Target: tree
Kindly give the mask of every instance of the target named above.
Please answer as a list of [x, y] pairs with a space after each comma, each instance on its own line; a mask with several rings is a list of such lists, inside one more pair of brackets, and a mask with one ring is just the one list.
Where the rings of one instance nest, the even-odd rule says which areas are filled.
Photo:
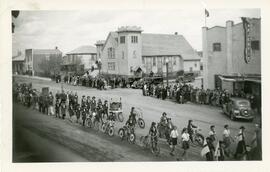
[[40, 69], [44, 71], [43, 72], [44, 76], [51, 77], [49, 76], [54, 75], [60, 73], [61, 66], [63, 59], [62, 61], [61, 55], [50, 55], [49, 58], [43, 58], [40, 64], [39, 65]]

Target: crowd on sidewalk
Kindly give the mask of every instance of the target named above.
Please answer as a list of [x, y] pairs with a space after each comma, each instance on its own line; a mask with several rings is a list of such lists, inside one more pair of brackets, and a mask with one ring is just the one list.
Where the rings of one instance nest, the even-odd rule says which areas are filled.
[[175, 101], [181, 104], [188, 102], [192, 102], [192, 103], [209, 105], [221, 107], [225, 103], [227, 103], [230, 97], [236, 97], [248, 99], [250, 101], [251, 107], [252, 109], [257, 111], [260, 115], [261, 111], [261, 101], [259, 97], [255, 95], [247, 94], [242, 90], [236, 90], [232, 93], [229, 93], [229, 91], [224, 89], [222, 90], [218, 88], [213, 90], [207, 89], [202, 89], [195, 87], [195, 89], [192, 85], [188, 84], [176, 83], [177, 84], [170, 85], [167, 87], [162, 84], [154, 85], [156, 84], [144, 84], [142, 91], [143, 95], [146, 96], [156, 97], [156, 98], [165, 100], [166, 99], [170, 99]]
[[93, 77], [89, 75], [82, 76], [78, 75], [65, 75], [63, 78], [64, 83], [70, 84], [75, 86], [79, 86], [78, 85], [92, 88], [96, 88], [102, 90], [106, 89], [109, 87], [113, 89], [114, 88], [125, 88], [130, 87], [130, 83], [129, 83], [127, 78], [123, 77], [115, 76], [102, 76], [102, 75], [95, 77]]

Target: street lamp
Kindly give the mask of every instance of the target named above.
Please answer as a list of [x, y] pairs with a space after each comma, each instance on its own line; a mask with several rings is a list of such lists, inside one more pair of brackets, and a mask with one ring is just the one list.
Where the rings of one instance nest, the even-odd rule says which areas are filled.
[[166, 57], [165, 64], [166, 62], [166, 75], [167, 85], [167, 89], [169, 85], [168, 78], [168, 67], [169, 61]]

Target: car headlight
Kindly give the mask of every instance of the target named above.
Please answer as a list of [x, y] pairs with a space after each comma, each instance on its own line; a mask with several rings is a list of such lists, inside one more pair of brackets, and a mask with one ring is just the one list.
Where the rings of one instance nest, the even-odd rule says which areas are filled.
[[234, 113], [240, 113], [240, 111], [238, 110], [234, 110]]

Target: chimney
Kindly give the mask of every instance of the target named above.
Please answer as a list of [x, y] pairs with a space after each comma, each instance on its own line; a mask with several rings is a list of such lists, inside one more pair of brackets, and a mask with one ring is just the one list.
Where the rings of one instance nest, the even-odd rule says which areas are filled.
[[55, 48], [56, 49], [58, 49], [57, 45]]
[[175, 32], [174, 35], [178, 35], [178, 32]]

